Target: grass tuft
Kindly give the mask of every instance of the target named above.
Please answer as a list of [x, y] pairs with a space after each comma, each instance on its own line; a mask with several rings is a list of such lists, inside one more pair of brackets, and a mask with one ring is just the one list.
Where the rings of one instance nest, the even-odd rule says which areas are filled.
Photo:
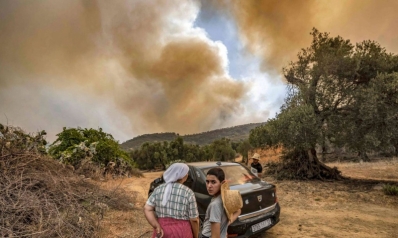
[[384, 194], [394, 196], [398, 196], [398, 186], [394, 185], [391, 185], [387, 184], [383, 186], [383, 190]]

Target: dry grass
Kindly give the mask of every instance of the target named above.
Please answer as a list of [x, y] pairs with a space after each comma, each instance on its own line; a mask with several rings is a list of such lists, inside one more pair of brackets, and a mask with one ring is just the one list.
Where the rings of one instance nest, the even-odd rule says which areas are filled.
[[[398, 207], [398, 201], [395, 196], [389, 196], [382, 193], [383, 180], [377, 177], [381, 173], [373, 174], [380, 168], [387, 174], [398, 174], [398, 164], [393, 161], [388, 160], [369, 163], [343, 163], [335, 164], [350, 180], [330, 182], [285, 180], [281, 181], [271, 177], [265, 178], [266, 181], [277, 185], [278, 198], [282, 208], [280, 223], [274, 227], [258, 237], [270, 238], [293, 237], [370, 237], [394, 237], [398, 230], [396, 211]], [[127, 178], [123, 180], [112, 180], [108, 181], [110, 187], [120, 186], [130, 194], [136, 193], [136, 199], [135, 208], [128, 212], [122, 211], [111, 211], [105, 214], [102, 225], [104, 233], [99, 237], [109, 238], [120, 237], [135, 237], [150, 238], [152, 229], [145, 219], [142, 209], [147, 197], [149, 183], [161, 175], [161, 172], [144, 173], [144, 178]], [[376, 179], [359, 178], [367, 175]], [[394, 184], [398, 185], [398, 178]], [[361, 171], [362, 167], [367, 168]]]
[[328, 166], [332, 167], [336, 167], [342, 172], [343, 176], [346, 176], [361, 179], [376, 179], [390, 181], [388, 180], [393, 180], [398, 181], [398, 158], [382, 159], [378, 158], [374, 158], [371, 162], [339, 162], [327, 163]]
[[99, 184], [101, 188], [108, 191], [112, 191], [116, 188], [121, 191], [125, 191], [125, 195], [129, 197], [132, 202], [129, 203], [129, 209], [123, 210], [111, 210], [105, 214], [104, 218], [101, 222], [101, 229], [98, 237], [105, 238], [112, 238], [117, 237], [121, 238], [126, 237], [146, 237], [152, 232], [151, 228], [143, 215], [143, 205], [146, 199], [141, 192], [146, 192], [140, 188], [140, 192], [137, 191], [131, 191], [130, 188], [132, 180], [141, 180], [145, 178], [125, 178], [123, 179], [109, 180], [105, 182]]

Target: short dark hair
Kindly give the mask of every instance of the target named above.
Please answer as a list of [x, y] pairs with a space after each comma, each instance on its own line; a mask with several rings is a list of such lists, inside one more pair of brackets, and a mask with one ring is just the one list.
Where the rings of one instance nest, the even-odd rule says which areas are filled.
[[207, 173], [207, 175], [213, 175], [221, 182], [223, 182], [225, 179], [225, 175], [224, 171], [220, 168], [218, 167], [217, 167], [210, 169]]

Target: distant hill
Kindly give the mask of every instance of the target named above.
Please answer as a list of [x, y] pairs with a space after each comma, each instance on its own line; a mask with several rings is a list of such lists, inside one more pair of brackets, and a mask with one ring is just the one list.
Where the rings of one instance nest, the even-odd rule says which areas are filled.
[[[247, 139], [249, 136], [250, 130], [265, 123], [251, 123], [243, 125], [220, 129], [194, 134], [185, 135], [181, 135], [184, 141], [184, 142], [193, 144], [204, 145], [212, 143], [215, 140], [223, 138], [229, 138], [231, 141], [236, 142]], [[138, 136], [121, 144], [121, 147], [126, 150], [129, 149], [136, 149], [140, 147], [143, 143], [148, 142], [155, 142], [172, 141], [179, 135], [173, 132], [165, 132], [167, 133], [162, 133], [146, 134]]]

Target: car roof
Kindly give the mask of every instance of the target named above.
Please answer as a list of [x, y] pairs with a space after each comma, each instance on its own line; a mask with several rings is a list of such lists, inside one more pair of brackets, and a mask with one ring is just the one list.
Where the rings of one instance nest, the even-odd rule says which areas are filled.
[[239, 163], [235, 162], [230, 162], [212, 161], [208, 161], [204, 162], [194, 162], [186, 163], [187, 165], [199, 168], [200, 169], [216, 167], [221, 166], [233, 166], [240, 165]]

